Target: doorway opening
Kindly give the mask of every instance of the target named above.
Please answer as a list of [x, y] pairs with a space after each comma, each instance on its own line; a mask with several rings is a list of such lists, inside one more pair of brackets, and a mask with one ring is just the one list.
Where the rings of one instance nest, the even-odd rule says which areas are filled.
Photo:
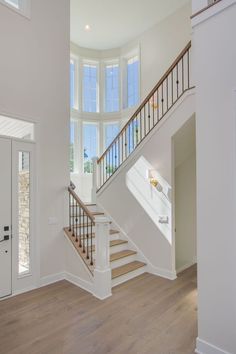
[[187, 121], [175, 135], [173, 139], [174, 149], [174, 175], [175, 213], [174, 217], [175, 221], [175, 268], [177, 274], [197, 263], [197, 253], [196, 230], [196, 150], [195, 127], [195, 115]]

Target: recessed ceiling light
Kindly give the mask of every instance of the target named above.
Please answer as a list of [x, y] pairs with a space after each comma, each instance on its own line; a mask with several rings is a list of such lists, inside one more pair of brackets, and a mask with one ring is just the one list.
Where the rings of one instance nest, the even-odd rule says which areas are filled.
[[85, 24], [85, 31], [90, 31], [91, 30], [91, 26], [87, 24], [86, 26]]

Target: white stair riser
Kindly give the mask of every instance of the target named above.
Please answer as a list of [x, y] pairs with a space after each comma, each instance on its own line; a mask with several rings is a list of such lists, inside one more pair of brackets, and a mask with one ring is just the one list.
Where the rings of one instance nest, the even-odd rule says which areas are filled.
[[129, 249], [129, 247], [128, 243], [124, 243], [122, 244], [110, 247], [110, 254], [112, 254], [125, 250]]
[[114, 287], [125, 282], [134, 278], [146, 272], [147, 271], [147, 267], [145, 266], [142, 267], [134, 271], [128, 273], [124, 275], [118, 277], [112, 280], [112, 287]]
[[[116, 235], [115, 233], [114, 235], [110, 235], [110, 239], [109, 239], [110, 241], [115, 240], [119, 239], [118, 238], [118, 234]], [[92, 245], [95, 245], [96, 243], [96, 241], [94, 237], [92, 240]], [[85, 247], [87, 247], [87, 240], [85, 237]], [[89, 237], [89, 248], [91, 245], [91, 240]], [[126, 243], [126, 247], [121, 249], [122, 250], [127, 249], [127, 245]], [[83, 246], [83, 239], [81, 241]], [[118, 246], [114, 246], [115, 249]], [[110, 249], [113, 248], [112, 246]], [[117, 250], [116, 252], [118, 252]]]
[[111, 262], [110, 263], [111, 269], [113, 269], [126, 264], [137, 260], [137, 255], [135, 254], [130, 256], [129, 256], [121, 258], [121, 259]]

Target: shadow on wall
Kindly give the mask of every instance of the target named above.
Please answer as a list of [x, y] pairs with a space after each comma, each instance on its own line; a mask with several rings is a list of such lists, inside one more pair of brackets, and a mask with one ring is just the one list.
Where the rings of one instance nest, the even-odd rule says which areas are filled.
[[[167, 182], [161, 176], [158, 172], [153, 170], [153, 167], [142, 155], [127, 173], [126, 176], [126, 183], [127, 187], [132, 194], [146, 213], [157, 227], [161, 233], [169, 243], [170, 245], [172, 244], [171, 213], [171, 200], [170, 198], [171, 188]], [[148, 177], [150, 169], [152, 170], [153, 178], [157, 179], [162, 187], [162, 191], [158, 191], [156, 188], [151, 185]]]

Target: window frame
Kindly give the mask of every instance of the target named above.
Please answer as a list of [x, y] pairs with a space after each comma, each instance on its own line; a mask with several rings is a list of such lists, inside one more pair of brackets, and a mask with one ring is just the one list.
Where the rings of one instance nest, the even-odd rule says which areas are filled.
[[2, 4], [9, 8], [10, 9], [25, 17], [29, 19], [31, 18], [31, 0], [19, 0], [19, 8], [15, 6], [6, 0], [0, 0], [0, 4]]

